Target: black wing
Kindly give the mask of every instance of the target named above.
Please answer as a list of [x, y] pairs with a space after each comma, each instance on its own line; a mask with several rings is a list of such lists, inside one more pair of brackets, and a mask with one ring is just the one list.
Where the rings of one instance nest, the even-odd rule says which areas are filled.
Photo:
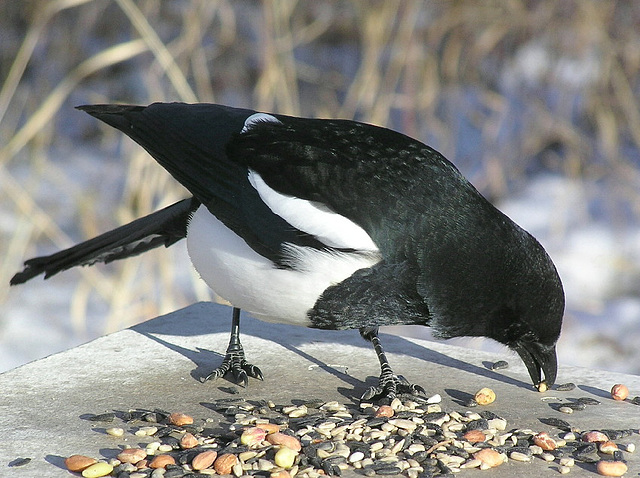
[[377, 245], [384, 258], [393, 262], [403, 259], [403, 249], [410, 246], [408, 239], [427, 230], [434, 231], [442, 228], [440, 221], [448, 215], [442, 209], [455, 207], [467, 200], [475, 203], [477, 194], [455, 167], [434, 150], [419, 142], [399, 133], [383, 128], [347, 120], [324, 120], [304, 119], [275, 115], [282, 123], [260, 123], [241, 135], [234, 136], [227, 150], [228, 156], [258, 172], [268, 185], [281, 193], [322, 203], [335, 212], [346, 217], [363, 228]]
[[125, 133], [145, 149], [221, 221], [257, 252], [282, 267], [286, 267], [282, 254], [282, 244], [289, 243], [323, 249], [327, 247], [312, 236], [300, 231], [272, 212], [248, 181], [248, 165], [228, 158], [226, 148], [233, 137], [240, 134], [246, 120], [255, 111], [210, 104], [157, 103], [147, 106], [109, 105], [80, 106], [80, 109]]
[[24, 270], [14, 275], [10, 282], [11, 286], [20, 284], [44, 272], [46, 278], [75, 266], [84, 265], [89, 265], [99, 262], [108, 263], [112, 261], [137, 255], [162, 245], [168, 247], [186, 236], [187, 224], [191, 214], [199, 207], [200, 202], [196, 198], [185, 199], [158, 211], [89, 240], [51, 255], [34, 258], [26, 261]]

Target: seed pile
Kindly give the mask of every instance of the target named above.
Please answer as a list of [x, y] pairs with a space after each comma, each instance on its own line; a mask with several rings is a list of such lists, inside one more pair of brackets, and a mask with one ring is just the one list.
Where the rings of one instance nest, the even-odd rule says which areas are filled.
[[117, 439], [130, 434], [151, 441], [142, 448], [126, 448], [108, 463], [77, 455], [67, 458], [67, 467], [89, 478], [111, 475], [121, 478], [201, 478], [217, 474], [248, 478], [254, 476], [273, 478], [317, 478], [328, 475], [339, 476], [347, 469], [356, 470], [365, 476], [402, 475], [411, 478], [450, 477], [461, 470], [474, 468], [485, 469], [499, 466], [507, 461], [530, 462], [535, 459], [554, 462], [559, 473], [569, 473], [576, 462], [587, 463], [594, 471], [606, 476], [620, 476], [626, 472], [625, 453], [634, 453], [635, 445], [625, 439], [639, 430], [593, 430], [581, 432], [562, 419], [541, 417], [541, 422], [557, 430], [548, 433], [509, 427], [507, 421], [489, 410], [443, 411], [439, 403], [438, 395], [428, 399], [413, 397], [404, 401], [396, 399], [389, 405], [362, 404], [358, 407], [317, 400], [305, 400], [282, 406], [269, 401], [249, 402], [239, 398], [217, 400], [209, 406], [225, 418], [215, 428], [213, 419], [195, 421], [191, 416], [159, 410], [136, 410], [92, 416], [91, 421], [112, 422], [117, 418], [124, 423], [106, 428], [106, 432]]

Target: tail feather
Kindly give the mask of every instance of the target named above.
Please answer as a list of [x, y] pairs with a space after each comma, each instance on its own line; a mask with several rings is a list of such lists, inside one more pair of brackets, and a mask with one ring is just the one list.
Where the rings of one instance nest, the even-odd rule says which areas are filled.
[[198, 200], [193, 198], [183, 200], [149, 215], [66, 249], [48, 256], [37, 257], [26, 261], [24, 270], [15, 274], [10, 281], [11, 285], [21, 284], [43, 273], [45, 279], [72, 267], [82, 265], [89, 265], [99, 262], [107, 263], [117, 260], [137, 255], [162, 245], [168, 247], [186, 236], [187, 225], [190, 217], [200, 204]]

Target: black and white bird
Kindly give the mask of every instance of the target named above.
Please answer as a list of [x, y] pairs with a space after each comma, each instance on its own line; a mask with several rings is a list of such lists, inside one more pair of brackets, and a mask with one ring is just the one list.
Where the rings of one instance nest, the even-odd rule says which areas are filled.
[[147, 106], [113, 105], [82, 106], [78, 108], [125, 133], [150, 153], [193, 196], [64, 251], [26, 261], [24, 270], [13, 277], [10, 284], [20, 284], [44, 272], [46, 278], [71, 267], [128, 258], [161, 245], [169, 246], [185, 237], [193, 265], [210, 288], [234, 306], [231, 337], [224, 363], [209, 376], [215, 378], [230, 373], [236, 382], [246, 384], [249, 376], [263, 379], [260, 369], [247, 362], [239, 339], [239, 308], [261, 320], [324, 329], [358, 329], [363, 338], [372, 342], [381, 366], [379, 385], [364, 392], [363, 399], [391, 398], [403, 392], [420, 393], [424, 390], [392, 372], [377, 335], [379, 325], [414, 324], [431, 327], [436, 337], [487, 336], [519, 353], [535, 386], [547, 388], [555, 382], [557, 367], [555, 346], [560, 334], [564, 308], [564, 292], [554, 264], [538, 241], [489, 203], [447, 159], [433, 149], [398, 132], [354, 121], [300, 118], [211, 104], [158, 103]]

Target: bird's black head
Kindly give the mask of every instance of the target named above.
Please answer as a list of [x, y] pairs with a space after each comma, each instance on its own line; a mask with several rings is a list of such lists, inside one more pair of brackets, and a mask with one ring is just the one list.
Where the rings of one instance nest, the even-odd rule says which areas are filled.
[[[551, 259], [537, 240], [488, 203], [478, 199], [473, 211], [466, 218], [459, 215], [453, 225], [462, 224], [440, 240], [431, 242], [431, 249], [424, 251], [424, 272], [419, 283], [421, 293], [426, 299], [430, 314], [429, 324], [435, 336], [445, 338], [468, 336], [481, 336], [493, 339], [517, 352], [526, 366], [534, 385], [540, 390], [550, 388], [555, 381], [557, 372], [556, 344], [560, 334], [564, 311], [564, 292], [559, 276]], [[450, 220], [444, 225], [451, 228]], [[482, 220], [475, 219], [483, 213]]]
[[491, 324], [488, 336], [506, 345], [519, 354], [525, 365], [533, 383], [539, 391], [547, 391], [556, 381], [557, 367], [556, 344], [560, 335], [564, 311], [564, 294], [562, 285], [554, 265], [544, 250], [532, 237], [535, 244], [528, 257], [534, 260], [518, 270], [518, 274], [512, 278], [516, 282], [512, 290], [512, 299], [504, 309], [496, 314]]

